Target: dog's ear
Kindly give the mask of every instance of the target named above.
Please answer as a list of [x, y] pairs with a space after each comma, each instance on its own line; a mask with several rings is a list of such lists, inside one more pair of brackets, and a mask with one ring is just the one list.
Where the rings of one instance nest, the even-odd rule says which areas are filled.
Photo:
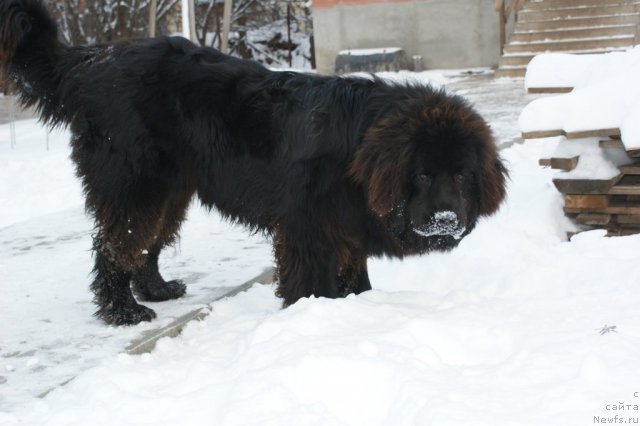
[[411, 158], [409, 137], [406, 132], [406, 125], [397, 122], [399, 118], [391, 116], [381, 120], [378, 124], [370, 128], [365, 134], [363, 140], [357, 149], [349, 169], [349, 176], [358, 184], [363, 186], [367, 192], [368, 204], [375, 213], [381, 217], [389, 215], [395, 206], [401, 203], [406, 197], [405, 193], [407, 174]]
[[496, 152], [493, 137], [490, 140], [485, 142], [482, 166], [478, 176], [479, 204], [478, 202], [479, 211], [479, 215], [485, 216], [495, 213], [506, 195], [506, 182], [508, 175], [508, 171], [500, 159]]

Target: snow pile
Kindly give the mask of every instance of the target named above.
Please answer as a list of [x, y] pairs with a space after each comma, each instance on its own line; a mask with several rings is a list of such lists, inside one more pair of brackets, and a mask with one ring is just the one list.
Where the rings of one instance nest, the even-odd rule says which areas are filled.
[[616, 61], [625, 54], [618, 51], [606, 54], [584, 54], [550, 53], [540, 54], [534, 57], [527, 66], [527, 71], [524, 82], [525, 89], [538, 88], [571, 88], [584, 86], [584, 80], [594, 68], [604, 66], [611, 61]]
[[[28, 425], [292, 425], [447, 425], [584, 425], [623, 414], [627, 423], [638, 423], [639, 411], [611, 411], [611, 406], [639, 404], [640, 298], [637, 275], [629, 271], [640, 261], [640, 236], [605, 238], [603, 231], [585, 232], [567, 243], [564, 233], [572, 227], [562, 212], [562, 199], [551, 183], [552, 171], [538, 167], [537, 161], [555, 150], [558, 140], [544, 139], [517, 144], [501, 152], [512, 174], [506, 203], [496, 215], [485, 220], [453, 251], [400, 260], [369, 260], [372, 291], [340, 300], [304, 299], [283, 311], [270, 285], [256, 285], [244, 294], [212, 304], [210, 317], [190, 324], [179, 338], [161, 340], [153, 353], [139, 356], [115, 355], [105, 335], [122, 340], [147, 326], [109, 328], [92, 319], [87, 274], [91, 267], [89, 226], [80, 205], [58, 206], [56, 214], [38, 213], [47, 207], [37, 197], [46, 191], [63, 194], [78, 191], [78, 184], [67, 180], [56, 188], [43, 185], [52, 169], [69, 166], [61, 154], [53, 165], [29, 176], [9, 172], [15, 162], [23, 162], [26, 170], [35, 170], [57, 151], [23, 156], [0, 150], [0, 176], [10, 188], [29, 178], [38, 183], [29, 208], [9, 202], [23, 194], [3, 192], [1, 202], [31, 216], [0, 229], [0, 425]], [[269, 245], [221, 223], [217, 215], [205, 215], [193, 209], [182, 233], [181, 253], [166, 253], [161, 261], [171, 277], [189, 275], [189, 295], [200, 295], [248, 270], [271, 264]], [[64, 354], [61, 368], [78, 368], [78, 377], [42, 398], [26, 397], [15, 389], [33, 385], [53, 348]], [[84, 363], [82, 344], [93, 344], [93, 354], [103, 351], [102, 361], [90, 368], [76, 367]], [[153, 304], [161, 320], [192, 299]], [[490, 124], [500, 130], [499, 141], [513, 132], [497, 119]], [[34, 341], [42, 343], [34, 350], [14, 354]], [[20, 369], [30, 373], [30, 379], [12, 374]], [[498, 116], [512, 118], [509, 106]], [[493, 100], [504, 105], [510, 98]], [[499, 92], [494, 82], [489, 90]]]
[[640, 148], [640, 77], [640, 45], [625, 52], [583, 57], [579, 55], [542, 54], [535, 58], [527, 69], [525, 83], [527, 87], [548, 87], [571, 86], [575, 88], [571, 93], [534, 100], [524, 109], [520, 117], [519, 126], [522, 132], [562, 130], [569, 132], [620, 128], [623, 142], [628, 150]]
[[[306, 299], [282, 311], [271, 286], [256, 285], [246, 293], [214, 304], [207, 320], [190, 324], [181, 337], [161, 340], [153, 353], [140, 356], [114, 355], [42, 399], [15, 406], [0, 416], [2, 425], [160, 424], [165, 425], [281, 425], [344, 425], [575, 425], [592, 423], [594, 416], [614, 415], [605, 406], [618, 402], [633, 403], [640, 376], [636, 361], [640, 344], [640, 292], [628, 266], [638, 259], [639, 237], [607, 239], [599, 232], [586, 233], [568, 244], [562, 236], [565, 225], [558, 194], [549, 186], [549, 173], [530, 160], [553, 148], [553, 143], [535, 141], [503, 152], [512, 170], [511, 198], [498, 215], [484, 222], [452, 252], [397, 261], [377, 260], [369, 262], [374, 291], [340, 300]], [[599, 335], [605, 325], [618, 331]]]
[[579, 160], [575, 169], [567, 172], [559, 172], [553, 177], [556, 179], [584, 179], [607, 180], [619, 175], [619, 166], [628, 164], [633, 161], [622, 148], [611, 148], [603, 149], [599, 147], [600, 138], [567, 139], [562, 136], [547, 139], [557, 142], [557, 146], [550, 158], [570, 158], [579, 156]]

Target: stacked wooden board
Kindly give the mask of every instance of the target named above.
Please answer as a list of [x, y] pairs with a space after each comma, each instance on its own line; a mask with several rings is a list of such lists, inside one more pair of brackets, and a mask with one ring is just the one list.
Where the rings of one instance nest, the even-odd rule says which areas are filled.
[[[640, 233], [640, 150], [626, 151], [629, 164], [618, 167], [619, 174], [609, 179], [579, 179], [555, 178], [553, 182], [558, 191], [562, 193], [564, 198], [564, 211], [567, 216], [589, 229], [597, 228], [606, 229], [610, 236], [626, 235]], [[601, 141], [599, 145], [601, 149], [611, 149], [624, 150], [624, 145], [619, 138], [620, 132], [616, 129], [602, 129], [579, 134], [580, 138], [592, 136], [602, 136], [608, 134], [608, 138]], [[540, 165], [560, 170], [569, 171], [576, 168], [580, 160], [579, 155], [566, 158], [549, 158], [539, 160]], [[538, 137], [554, 136], [550, 134], [532, 136]], [[531, 134], [523, 134], [527, 138], [532, 138]]]

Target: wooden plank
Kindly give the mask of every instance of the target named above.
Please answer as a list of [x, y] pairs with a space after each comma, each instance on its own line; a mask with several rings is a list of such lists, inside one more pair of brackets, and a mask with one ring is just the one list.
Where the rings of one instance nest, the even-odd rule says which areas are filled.
[[629, 202], [621, 201], [615, 201], [609, 201], [609, 205], [604, 212], [612, 214], [623, 215], [640, 215], [640, 203]]
[[543, 131], [523, 132], [522, 134], [522, 138], [525, 139], [535, 139], [552, 137], [561, 136], [565, 136], [565, 132], [556, 130], [551, 130], [553, 131]]
[[640, 175], [640, 163], [636, 163], [636, 164], [627, 165], [619, 167], [620, 172], [625, 175]]
[[551, 94], [556, 93], [568, 93], [572, 91], [574, 87], [531, 87], [529, 88], [528, 89], [528, 93], [533, 94], [542, 94], [547, 93]]
[[601, 226], [608, 225], [611, 221], [612, 216], [608, 214], [592, 213], [581, 213], [576, 217], [576, 221], [581, 224], [588, 225], [592, 225]]
[[624, 175], [615, 185], [611, 187], [608, 193], [612, 195], [640, 195], [640, 176], [636, 175]]
[[569, 139], [574, 139], [592, 137], [607, 137], [605, 136], [614, 137], [620, 137], [621, 131], [617, 129], [602, 129], [585, 131], [569, 132], [566, 133], [566, 137]]
[[628, 150], [627, 153], [630, 157], [635, 158], [640, 158], [640, 149], [635, 149], [633, 150]]
[[625, 149], [625, 147], [621, 140], [617, 139], [610, 139], [606, 140], [603, 140], [599, 141], [599, 144], [600, 148], [618, 148]]
[[609, 191], [608, 194], [613, 195], [640, 195], [640, 186], [631, 186], [615, 185], [617, 186], [613, 186]]
[[578, 208], [570, 207], [572, 208], [565, 207], [564, 210], [565, 214], [597, 213], [609, 214], [616, 215], [614, 214], [623, 215], [640, 215], [640, 206], [611, 206], [604, 208]]
[[607, 234], [605, 235], [608, 237], [613, 237], [624, 236], [635, 235], [639, 233], [640, 233], [640, 228], [636, 229], [621, 229], [609, 230]]
[[637, 175], [630, 174], [626, 175], [623, 175], [616, 184], [617, 185], [630, 186], [640, 186], [640, 175]]
[[540, 165], [546, 167], [550, 167], [554, 169], [569, 171], [576, 168], [579, 160], [579, 156], [568, 158], [558, 158], [540, 159], [539, 162]]
[[553, 179], [553, 182], [560, 193], [567, 194], [582, 194], [586, 195], [601, 194], [607, 194], [610, 188], [620, 179], [621, 175], [620, 175], [608, 180], [571, 179]]
[[[627, 196], [587, 195], [565, 195], [565, 214], [596, 213], [618, 215], [640, 215], [640, 202], [636, 201], [629, 201], [628, 198], [633, 196]], [[602, 197], [608, 201], [605, 206]], [[567, 198], [569, 199], [567, 204]]]
[[617, 215], [616, 218], [616, 222], [620, 224], [629, 224], [640, 225], [640, 215]]
[[603, 209], [607, 208], [609, 204], [609, 198], [605, 195], [565, 195], [564, 199], [566, 209]]
[[[574, 139], [592, 137], [605, 137], [620, 138], [620, 130], [612, 128], [613, 129], [599, 129], [584, 131], [566, 132], [563, 130], [548, 130], [542, 131], [522, 132], [522, 139], [533, 139], [560, 136], [564, 136], [570, 139]], [[640, 152], [637, 153], [640, 157]]]

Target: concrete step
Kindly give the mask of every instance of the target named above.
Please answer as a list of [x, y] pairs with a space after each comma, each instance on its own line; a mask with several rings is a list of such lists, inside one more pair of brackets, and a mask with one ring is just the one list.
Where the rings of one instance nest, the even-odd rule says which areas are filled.
[[601, 6], [577, 7], [548, 10], [522, 10], [518, 15], [518, 22], [530, 22], [554, 20], [570, 18], [576, 18], [608, 16], [614, 16], [622, 14], [631, 14], [637, 12], [635, 5], [631, 4], [626, 5], [607, 5]]
[[526, 1], [522, 10], [546, 10], [564, 8], [569, 8], [612, 5], [627, 5], [637, 3], [633, 0], [546, 0], [542, 1]]
[[[534, 56], [539, 53], [527, 52], [522, 52], [520, 53], [504, 54], [501, 58], [499, 62], [499, 67], [503, 67], [526, 66]], [[584, 50], [576, 51], [572, 50], [564, 51], [558, 51], [562, 53], [579, 54], [595, 54], [606, 53], [616, 51], [622, 51], [626, 49], [614, 48], [609, 49], [602, 49]]]
[[581, 17], [543, 21], [527, 22], [517, 22], [514, 31], [517, 32], [544, 31], [573, 29], [603, 26], [637, 25], [640, 21], [639, 15], [634, 13], [620, 15], [597, 17]]
[[527, 65], [535, 55], [544, 52], [559, 52], [575, 54], [591, 54], [625, 50], [636, 44], [640, 25], [640, 0], [527, 0], [518, 15], [519, 16], [494, 76], [516, 78], [525, 76]]
[[523, 67], [527, 65], [535, 55], [531, 54], [513, 54], [509, 55], [503, 55], [499, 62], [499, 68]]
[[505, 53], [531, 52], [562, 51], [574, 50], [572, 51], [617, 48], [628, 48], [634, 46], [635, 36], [626, 36], [610, 37], [587, 39], [582, 39], [559, 41], [550, 41], [530, 43], [509, 43], [504, 50]]
[[620, 26], [598, 27], [576, 29], [526, 32], [514, 32], [509, 39], [510, 42], [537, 42], [548, 41], [569, 40], [583, 38], [592, 38], [618, 36], [634, 36], [636, 31], [636, 25], [624, 25]]

